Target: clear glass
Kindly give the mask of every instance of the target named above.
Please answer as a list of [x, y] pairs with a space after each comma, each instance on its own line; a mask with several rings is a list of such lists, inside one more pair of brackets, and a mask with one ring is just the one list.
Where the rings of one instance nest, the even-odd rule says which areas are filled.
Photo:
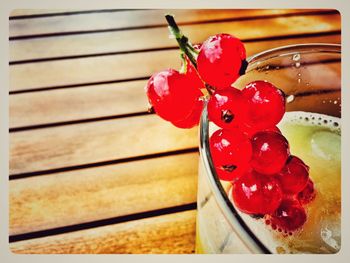
[[[325, 44], [304, 44], [281, 47], [260, 53], [248, 59], [248, 66], [246, 74], [238, 79], [234, 86], [241, 89], [248, 83], [254, 80], [266, 80], [272, 83], [284, 91], [287, 97], [287, 111], [301, 111], [325, 114], [329, 116], [341, 118], [341, 45]], [[209, 150], [209, 136], [214, 125], [208, 121], [206, 108], [204, 109], [201, 120], [200, 129], [200, 156], [197, 205], [198, 203], [197, 226], [196, 253], [276, 253], [280, 252], [272, 249], [259, 236], [259, 228], [250, 228], [244, 219], [232, 204], [227, 195], [229, 184], [225, 184], [217, 178]], [[316, 253], [306, 249], [303, 253]]]

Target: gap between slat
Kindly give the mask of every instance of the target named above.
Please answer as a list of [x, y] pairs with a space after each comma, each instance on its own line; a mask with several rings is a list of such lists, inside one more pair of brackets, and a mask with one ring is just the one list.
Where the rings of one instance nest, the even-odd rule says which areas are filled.
[[145, 76], [143, 77], [132, 78], [104, 81], [93, 82], [85, 83], [81, 83], [77, 84], [65, 85], [49, 87], [30, 89], [10, 91], [9, 90], [9, 95], [19, 94], [23, 93], [32, 92], [37, 92], [51, 90], [67, 88], [71, 88], [82, 87], [98, 85], [110, 84], [126, 82], [132, 81], [147, 80], [148, 80], [150, 76]]
[[[33, 125], [29, 126], [25, 126], [10, 128], [9, 131], [11, 133], [24, 131], [31, 130], [46, 128], [61, 126], [76, 124], [80, 124], [85, 123], [101, 121], [110, 120], [116, 120], [122, 118], [128, 118], [132, 117], [143, 116], [151, 114], [153, 114], [146, 111], [142, 112], [139, 112], [124, 114], [109, 116], [104, 116], [95, 118], [91, 118], [75, 120], [62, 122], [56, 122], [44, 124]], [[341, 91], [340, 87], [339, 89], [330, 89], [310, 91], [299, 93], [294, 94], [295, 98], [299, 97], [310, 96], [317, 94], [326, 94], [330, 93], [339, 92]]]
[[84, 123], [101, 121], [110, 120], [114, 119], [114, 120], [122, 118], [126, 118], [142, 116], [153, 114], [146, 111], [142, 112], [136, 112], [132, 113], [124, 114], [109, 116], [105, 116], [93, 118], [82, 119], [69, 121], [61, 122], [56, 122], [44, 124], [35, 125], [10, 128], [9, 131], [10, 133], [15, 132], [38, 129], [54, 127], [59, 126], [69, 125], [76, 124], [80, 124]]
[[163, 152], [143, 155], [123, 158], [112, 160], [105, 161], [72, 166], [68, 166], [60, 168], [50, 169], [33, 172], [22, 173], [16, 174], [11, 174], [8, 180], [13, 180], [26, 178], [36, 176], [44, 175], [61, 172], [71, 171], [83, 169], [87, 168], [98, 167], [102, 166], [107, 165], [122, 163], [141, 160], [145, 160], [155, 158], [181, 154], [198, 152], [198, 147], [192, 147], [192, 148]]
[[[125, 82], [130, 81], [143, 80], [147, 80], [149, 77], [149, 76], [150, 75], [132, 78], [117, 79], [113, 80], [108, 80], [92, 82], [74, 84], [58, 85], [45, 87], [41, 87], [28, 89], [21, 89], [9, 91], [9, 94], [19, 94], [21, 93], [32, 92], [50, 90], [56, 89], [69, 88], [88, 86], [97, 85], [108, 84]], [[311, 37], [316, 36], [336, 36], [341, 32], [338, 31], [334, 32], [318, 34], [312, 34], [297, 35], [281, 37], [273, 39], [274, 40], [283, 40], [303, 38]], [[262, 42], [266, 40], [264, 39], [260, 39], [258, 40], [250, 41], [245, 41], [246, 43], [253, 42]], [[178, 48], [171, 48], [168, 50], [175, 50]]]
[[190, 210], [188, 211], [171, 214], [119, 224], [102, 227], [95, 229], [84, 230], [60, 235], [10, 243], [10, 249], [12, 253], [19, 254], [93, 254], [144, 254], [148, 253], [157, 254], [171, 254], [194, 253], [195, 247], [195, 230], [196, 210]]
[[[33, 63], [62, 60], [67, 60], [85, 58], [104, 56], [120, 55], [137, 53], [152, 52], [171, 50], [175, 50], [179, 47], [175, 45], [173, 46], [158, 48], [140, 49], [136, 50], [122, 51], [102, 53], [98, 53], [79, 55], [66, 56], [54, 57], [41, 58], [37, 59], [19, 60], [10, 61], [8, 65], [15, 65]], [[293, 34], [267, 37], [253, 38], [242, 39], [242, 42], [247, 43], [258, 42], [278, 40], [287, 39], [293, 39], [303, 37], [327, 36], [340, 34], [342, 32], [339, 30], [317, 33]]]
[[57, 16], [77, 15], [83, 14], [100, 13], [120, 12], [125, 11], [133, 11], [144, 10], [142, 9], [102, 9], [98, 10], [92, 10], [72, 11], [63, 12], [51, 13], [36, 14], [24, 15], [19, 15], [9, 16], [9, 20], [15, 20], [28, 19], [41, 18]]
[[67, 226], [50, 229], [28, 233], [10, 236], [9, 241], [10, 243], [25, 240], [44, 237], [50, 236], [72, 232], [110, 225], [121, 223], [148, 218], [169, 214], [194, 210], [198, 207], [196, 203], [187, 204], [178, 206], [159, 209], [151, 211], [143, 212], [130, 215], [121, 216], [113, 218], [106, 219], [90, 222]]
[[[23, 35], [19, 36], [9, 37], [10, 41], [24, 40], [38, 38], [44, 38], [62, 36], [72, 35], [101, 33], [122, 31], [131, 30], [147, 29], [154, 28], [158, 28], [166, 25], [162, 23], [160, 24], [149, 25], [141, 26], [135, 26], [131, 27], [115, 28], [106, 29], [90, 30], [77, 31], [63, 32], [49, 33], [43, 34]], [[250, 17], [230, 18], [199, 21], [180, 22], [178, 23], [180, 26], [191, 25], [197, 25], [209, 23], [233, 22], [236, 21], [244, 21], [260, 19], [264, 19], [284, 17], [298, 16], [321, 15], [327, 15], [338, 14], [338, 11], [334, 10], [321, 10], [316, 12], [314, 11], [307, 11], [303, 13], [277, 14], [265, 15]]]

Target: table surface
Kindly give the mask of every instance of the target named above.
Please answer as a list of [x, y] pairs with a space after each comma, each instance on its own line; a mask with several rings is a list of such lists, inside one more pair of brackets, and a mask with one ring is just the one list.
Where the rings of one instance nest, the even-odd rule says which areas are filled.
[[183, 31], [195, 44], [204, 41], [208, 36], [221, 32], [234, 34], [245, 42], [248, 55], [278, 46], [299, 43], [341, 43], [340, 15], [332, 10], [16, 10], [11, 13], [9, 21], [10, 75], [9, 99], [10, 107], [10, 169], [9, 182], [10, 222], [10, 249], [16, 253], [193, 253], [195, 246], [195, 232], [198, 150], [197, 128], [186, 130], [177, 129], [153, 114], [147, 113], [147, 101], [144, 92], [145, 83], [153, 72], [169, 67], [180, 68], [179, 53], [174, 40], [169, 39], [164, 14], [174, 13]]

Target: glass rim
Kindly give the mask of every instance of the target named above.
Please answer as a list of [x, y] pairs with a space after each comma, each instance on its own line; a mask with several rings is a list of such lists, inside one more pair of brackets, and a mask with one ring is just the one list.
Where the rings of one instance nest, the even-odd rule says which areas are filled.
[[259, 61], [259, 62], [276, 57], [281, 56], [281, 52], [285, 57], [285, 55], [289, 55], [295, 53], [296, 53], [295, 49], [298, 49], [298, 53], [312, 53], [316, 52], [333, 53], [341, 53], [341, 44], [316, 43], [308, 43], [304, 44], [301, 44], [287, 45], [274, 48], [263, 51], [249, 57], [247, 59], [248, 64], [251, 64]]
[[[211, 190], [212, 190], [217, 203], [224, 216], [228, 221], [229, 224], [232, 229], [240, 238], [245, 245], [253, 253], [273, 254], [254, 233], [245, 222], [243, 218], [239, 214], [237, 209], [232, 204], [228, 198], [226, 192], [221, 184], [220, 180], [215, 176], [216, 172], [211, 157], [209, 145], [209, 122], [206, 102], [201, 117], [199, 130], [200, 144], [199, 151], [201, 160], [203, 163], [205, 171], [205, 175], [209, 181]], [[332, 44], [310, 43], [308, 44], [298, 44], [279, 47], [260, 52], [248, 58], [247, 57], [248, 67], [253, 63], [264, 61], [280, 56], [290, 55], [296, 53], [341, 53], [341, 44]]]

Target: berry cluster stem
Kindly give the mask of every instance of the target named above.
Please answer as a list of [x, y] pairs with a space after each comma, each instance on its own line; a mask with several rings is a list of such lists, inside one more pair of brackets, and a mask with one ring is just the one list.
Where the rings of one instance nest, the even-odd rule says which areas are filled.
[[[183, 34], [179, 28], [173, 16], [169, 14], [168, 13], [165, 17], [167, 21], [170, 33], [176, 40], [182, 53], [186, 55], [189, 59], [191, 63], [195, 68], [197, 71], [197, 60], [198, 52], [193, 46], [190, 42], [188, 38], [184, 35]], [[210, 95], [214, 93], [214, 88], [209, 85], [209, 84], [205, 83], [205, 87], [209, 93]], [[185, 59], [183, 59], [184, 63], [185, 68], [186, 67], [185, 63], [186, 63]]]
[[197, 65], [196, 60], [198, 53], [193, 46], [189, 41], [189, 39], [184, 35], [183, 35], [175, 21], [173, 16], [168, 14], [165, 17], [167, 21], [169, 26], [168, 27], [172, 37], [173, 35], [178, 43], [180, 49], [189, 59], [195, 68], [197, 69]]

